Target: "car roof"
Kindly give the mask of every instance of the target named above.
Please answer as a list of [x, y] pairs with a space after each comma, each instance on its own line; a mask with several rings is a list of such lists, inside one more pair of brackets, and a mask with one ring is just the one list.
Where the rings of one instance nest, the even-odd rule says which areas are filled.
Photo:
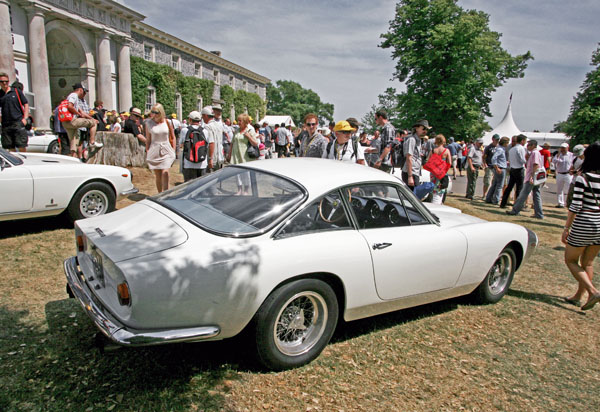
[[334, 188], [351, 184], [374, 181], [387, 181], [395, 183], [401, 182], [398, 178], [382, 171], [363, 165], [326, 159], [312, 158], [286, 158], [284, 159], [272, 159], [248, 162], [236, 166], [241, 166], [282, 175], [298, 182], [308, 190], [310, 197], [318, 196]]

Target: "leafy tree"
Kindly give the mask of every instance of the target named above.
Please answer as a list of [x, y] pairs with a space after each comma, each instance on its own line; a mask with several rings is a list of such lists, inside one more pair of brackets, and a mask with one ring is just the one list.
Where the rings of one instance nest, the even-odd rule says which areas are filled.
[[333, 119], [334, 108], [333, 104], [321, 102], [320, 96], [312, 90], [305, 89], [299, 84], [293, 81], [285, 80], [279, 80], [274, 84], [267, 84], [267, 114], [276, 115], [290, 115], [296, 124], [300, 125], [303, 121], [304, 116], [309, 113], [315, 113], [322, 124]]
[[435, 132], [457, 137], [471, 139], [481, 136], [484, 130], [489, 127], [483, 118], [490, 115], [489, 108], [492, 93], [508, 79], [523, 77], [528, 61], [533, 58], [529, 52], [514, 57], [501, 47], [500, 34], [489, 30], [489, 16], [483, 12], [463, 9], [457, 5], [457, 0], [401, 0], [397, 3], [395, 18], [390, 22], [389, 31], [381, 36], [383, 40], [379, 47], [392, 49], [392, 56], [396, 61], [394, 77], [406, 84], [408, 90], [398, 95], [398, 117], [410, 122], [426, 117], [435, 128]]
[[562, 126], [562, 131], [571, 136], [573, 140], [572, 144], [585, 143], [591, 143], [600, 140], [600, 45], [592, 54], [591, 65], [596, 67], [592, 71], [588, 73], [578, 93], [574, 98], [569, 116]]
[[374, 132], [378, 127], [375, 122], [375, 114], [378, 110], [382, 109], [387, 112], [389, 121], [393, 124], [396, 129], [404, 128], [402, 120], [398, 116], [398, 97], [396, 89], [391, 87], [386, 89], [384, 93], [378, 96], [378, 105], [371, 105], [371, 110], [366, 114], [364, 116], [361, 121], [364, 124], [363, 129], [369, 133]]

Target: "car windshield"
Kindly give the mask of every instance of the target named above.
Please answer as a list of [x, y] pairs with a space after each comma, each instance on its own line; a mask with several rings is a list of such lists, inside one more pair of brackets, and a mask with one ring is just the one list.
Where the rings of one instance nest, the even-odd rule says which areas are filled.
[[20, 155], [9, 152], [4, 149], [0, 148], [0, 152], [1, 156], [12, 164], [15, 165], [19, 165], [23, 164], [23, 160], [21, 159]]
[[151, 199], [187, 218], [206, 230], [224, 235], [243, 236], [262, 233], [294, 209], [307, 196], [302, 187], [296, 183], [279, 176], [255, 170], [230, 166], [216, 172], [183, 184], [153, 197]]

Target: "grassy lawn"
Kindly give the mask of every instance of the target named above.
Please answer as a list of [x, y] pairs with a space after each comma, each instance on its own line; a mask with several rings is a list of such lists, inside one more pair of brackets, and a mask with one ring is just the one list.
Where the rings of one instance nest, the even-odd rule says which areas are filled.
[[[279, 373], [265, 373], [250, 358], [250, 351], [238, 340], [100, 352], [95, 345], [95, 328], [76, 302], [67, 298], [62, 261], [74, 253], [75, 245], [71, 226], [60, 218], [0, 223], [0, 411], [213, 411], [250, 411], [265, 410], [288, 411], [406, 411], [458, 410], [479, 411], [580, 411], [597, 410], [600, 387], [600, 307], [586, 313], [559, 300], [575, 290], [575, 283], [563, 262], [564, 248], [559, 239], [567, 212], [548, 206], [544, 222], [531, 219], [531, 209], [516, 217], [506, 217], [502, 209], [450, 195], [446, 204], [489, 220], [509, 220], [535, 230], [541, 240], [536, 254], [518, 271], [508, 295], [496, 305], [478, 306], [460, 298], [340, 325], [333, 340], [317, 360], [303, 368]], [[149, 170], [135, 169], [133, 182], [141, 189], [134, 201], [157, 192]], [[173, 172], [172, 182], [183, 181], [180, 174]], [[122, 208], [134, 200], [124, 200], [118, 205]]]

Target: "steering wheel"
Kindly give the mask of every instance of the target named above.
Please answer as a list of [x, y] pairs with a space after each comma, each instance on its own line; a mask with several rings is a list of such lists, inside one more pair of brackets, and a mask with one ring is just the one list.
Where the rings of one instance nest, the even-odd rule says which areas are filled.
[[[319, 203], [319, 214], [322, 220], [328, 223], [334, 223], [340, 221], [344, 216], [343, 203], [341, 199], [337, 199], [329, 195], [325, 195]], [[351, 202], [351, 193], [348, 189], [348, 198]]]

